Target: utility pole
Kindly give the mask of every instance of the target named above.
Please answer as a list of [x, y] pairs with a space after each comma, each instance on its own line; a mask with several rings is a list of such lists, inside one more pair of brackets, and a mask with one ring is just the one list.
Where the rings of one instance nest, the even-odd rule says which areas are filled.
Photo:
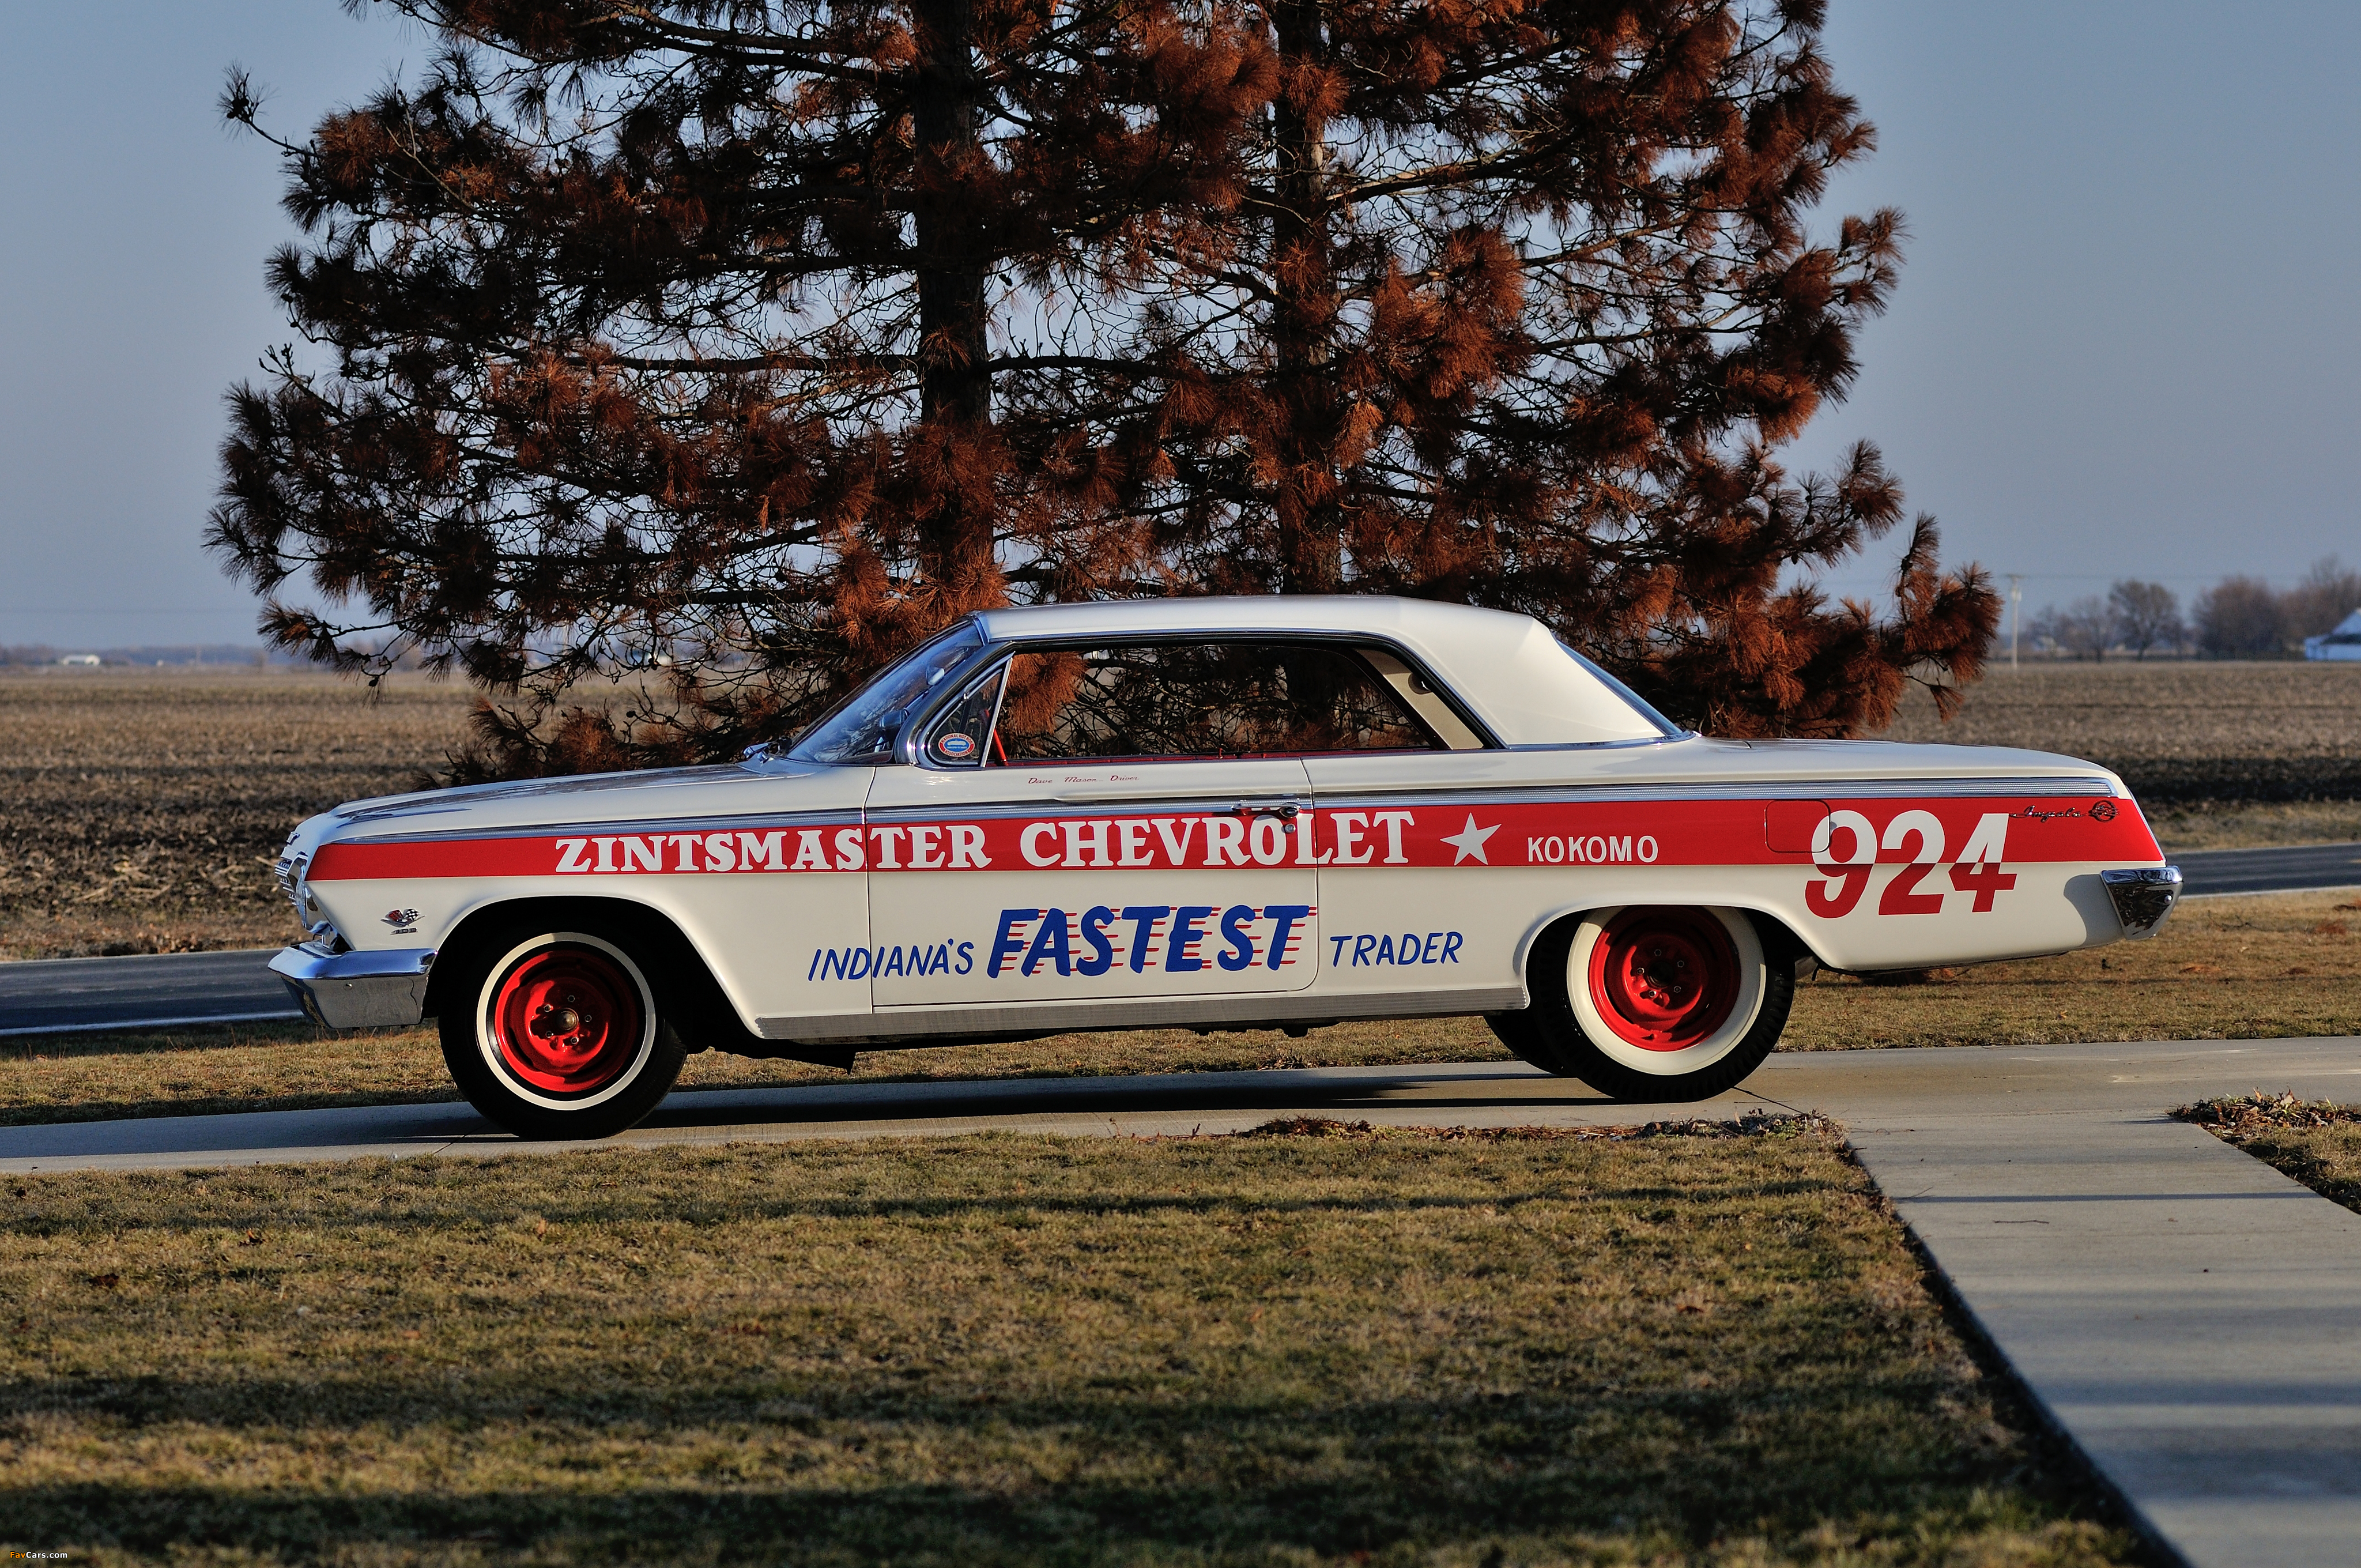
[[2022, 594], [2020, 575], [2011, 574], [2009, 578], [2010, 629], [2009, 632], [2010, 662], [2013, 672], [2018, 667], [2018, 629]]

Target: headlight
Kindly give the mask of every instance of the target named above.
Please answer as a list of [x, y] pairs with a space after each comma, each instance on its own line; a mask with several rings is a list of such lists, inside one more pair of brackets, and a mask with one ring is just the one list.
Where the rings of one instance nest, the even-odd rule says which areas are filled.
[[274, 876], [281, 891], [293, 906], [299, 923], [311, 938], [325, 939], [335, 950], [344, 950], [347, 946], [317, 900], [310, 892], [305, 881], [310, 857], [302, 853], [283, 857], [274, 865]]
[[294, 905], [300, 922], [308, 926], [304, 907], [308, 894], [302, 884], [302, 875], [308, 864], [308, 857], [301, 855], [284, 855], [274, 864], [274, 877], [283, 895]]

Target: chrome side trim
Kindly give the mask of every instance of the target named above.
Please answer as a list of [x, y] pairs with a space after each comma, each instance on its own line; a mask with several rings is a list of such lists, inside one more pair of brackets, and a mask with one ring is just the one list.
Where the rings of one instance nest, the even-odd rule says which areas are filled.
[[[1835, 788], [1827, 783], [1751, 782], [1590, 784], [1570, 784], [1451, 787], [1423, 782], [1392, 790], [1364, 785], [1345, 793], [1321, 795], [1315, 785], [1313, 804], [1320, 811], [1380, 805], [1452, 808], [1463, 805], [1580, 805], [1735, 800], [2016, 797], [2026, 795], [2090, 797], [2113, 793], [2103, 779], [2022, 778], [1849, 781]], [[965, 804], [949, 807], [925, 804], [866, 808], [867, 823], [1034, 817], [1128, 810], [1225, 815], [1235, 808], [1236, 795], [1178, 791], [1169, 795], [1080, 797], [1067, 795], [1029, 801]]]
[[1055, 796], [1030, 802], [977, 803], [945, 806], [927, 804], [867, 808], [865, 826], [891, 825], [895, 823], [978, 820], [1047, 819], [1063, 817], [1101, 817], [1148, 814], [1229, 817], [1259, 802], [1274, 812], [1292, 805], [1297, 812], [1312, 809], [1306, 793], [1300, 789], [1263, 793], [1239, 792], [1222, 794], [1193, 792], [1188, 795], [1088, 797]]
[[976, 1004], [950, 1007], [884, 1007], [867, 1014], [759, 1018], [756, 1031], [762, 1038], [807, 1042], [854, 1042], [931, 1035], [978, 1035], [1285, 1024], [1291, 1021], [1475, 1014], [1523, 1008], [1528, 999], [1521, 984], [1416, 993], [1323, 995], [1299, 992], [1188, 999], [1112, 998], [1021, 1005]]
[[281, 950], [268, 965], [287, 985], [306, 1014], [326, 1027], [336, 1029], [414, 1025], [423, 1016], [423, 1000], [435, 951], [430, 948], [333, 953], [323, 943], [306, 942]]
[[726, 817], [628, 819], [597, 822], [535, 822], [500, 828], [479, 828], [435, 831], [342, 834], [324, 841], [321, 848], [333, 844], [400, 844], [508, 839], [524, 838], [578, 836], [588, 838], [669, 832], [691, 833], [716, 832], [760, 828], [794, 828], [828, 826], [859, 827], [862, 808], [857, 803], [839, 809], [738, 814]]
[[1504, 752], [1521, 754], [1561, 752], [1586, 752], [1671, 744], [1702, 738], [1699, 731], [1678, 729], [1659, 735], [1603, 741], [1557, 741], [1526, 742], [1492, 748]]
[[1564, 784], [1452, 787], [1424, 783], [1393, 788], [1366, 785], [1319, 796], [1322, 810], [1371, 804], [1449, 806], [1467, 801], [1489, 805], [1551, 805], [1704, 800], [1825, 800], [1932, 797], [1938, 798], [2034, 795], [2115, 798], [2112, 786], [2103, 778], [2050, 777], [1822, 779], [1809, 781], [1637, 782], [1605, 784]]
[[2101, 877], [2126, 939], [2142, 939], [2153, 935], [2174, 907], [2182, 892], [2182, 874], [2175, 865], [2102, 871]]

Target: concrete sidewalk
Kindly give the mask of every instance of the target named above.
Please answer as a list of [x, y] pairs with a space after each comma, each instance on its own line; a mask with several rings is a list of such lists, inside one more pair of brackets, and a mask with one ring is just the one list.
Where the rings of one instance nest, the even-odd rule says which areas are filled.
[[[1763, 1106], [1828, 1113], [1845, 1124], [1861, 1158], [1995, 1348], [2164, 1546], [2199, 1567], [2361, 1568], [2361, 1219], [2164, 1113], [2186, 1101], [2258, 1089], [2361, 1101], [2361, 1039], [2328, 1039], [1813, 1053], [1775, 1056], [1739, 1092], [1699, 1106], [1621, 1106], [1512, 1062], [1104, 1079], [873, 1084], [675, 1094], [648, 1124], [603, 1147], [1010, 1131], [1124, 1136], [1230, 1132], [1283, 1114], [1315, 1114], [1394, 1124], [1602, 1124], [1735, 1114]], [[294, 1159], [551, 1152], [569, 1146], [520, 1146], [458, 1104], [0, 1128], [0, 1172], [205, 1167]]]
[[2046, 1410], [2161, 1538], [2192, 1564], [2361, 1564], [2361, 1220], [2196, 1127], [2151, 1116], [2029, 1110], [2007, 1117], [1917, 1116], [1907, 1126], [1852, 1121], [1852, 1146], [1976, 1321]]

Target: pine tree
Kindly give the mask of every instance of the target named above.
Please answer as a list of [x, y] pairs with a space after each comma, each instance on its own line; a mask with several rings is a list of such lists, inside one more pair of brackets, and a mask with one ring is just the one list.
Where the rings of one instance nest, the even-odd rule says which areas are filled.
[[[478, 771], [524, 773], [713, 756], [790, 728], [847, 684], [966, 609], [1009, 600], [1219, 592], [1393, 591], [1527, 609], [1680, 715], [1719, 732], [1840, 734], [1882, 722], [1913, 677], [1948, 702], [1976, 674], [1999, 607], [1980, 572], [1943, 572], [1931, 521], [1914, 525], [1889, 606], [1827, 602], [1807, 582], [1901, 520], [1900, 488], [1866, 445], [1831, 477], [1793, 477], [1774, 455], [1854, 378], [1853, 334], [1894, 285], [1899, 217], [1844, 218], [1825, 244], [1804, 228], [1831, 171], [1869, 150], [1873, 134], [1817, 54], [1818, 0], [909, 0], [809, 6], [704, 0], [619, 8], [565, 0], [390, 0], [447, 46], [423, 73], [280, 146], [303, 243], [272, 258], [270, 280], [309, 347], [273, 356], [264, 384], [236, 387], [212, 541], [269, 599], [273, 639], [360, 669], [417, 652], [518, 702], [486, 710]], [[587, 684], [632, 666], [664, 690], [623, 724], [577, 700]], [[258, 126], [254, 96], [234, 77], [225, 112]]]

